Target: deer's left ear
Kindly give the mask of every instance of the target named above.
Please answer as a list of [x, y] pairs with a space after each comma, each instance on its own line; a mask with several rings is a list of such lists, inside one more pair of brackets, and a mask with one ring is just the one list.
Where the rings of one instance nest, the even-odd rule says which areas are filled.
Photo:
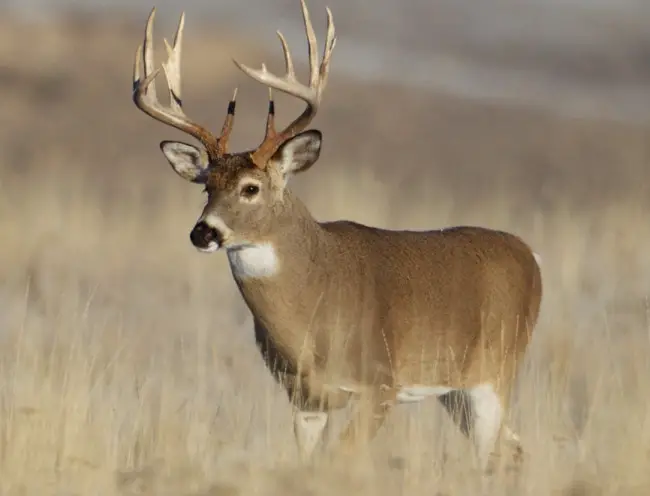
[[299, 134], [282, 144], [269, 161], [269, 165], [276, 168], [283, 176], [303, 172], [309, 169], [318, 159], [320, 154], [322, 142], [322, 132], [315, 130], [309, 130]]

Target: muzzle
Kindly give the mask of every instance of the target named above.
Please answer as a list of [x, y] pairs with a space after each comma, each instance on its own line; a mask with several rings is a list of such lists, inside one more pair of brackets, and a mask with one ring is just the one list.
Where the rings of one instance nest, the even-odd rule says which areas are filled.
[[223, 242], [223, 234], [205, 222], [202, 221], [197, 223], [190, 233], [190, 239], [193, 245], [198, 249], [204, 251], [214, 251], [218, 249]]

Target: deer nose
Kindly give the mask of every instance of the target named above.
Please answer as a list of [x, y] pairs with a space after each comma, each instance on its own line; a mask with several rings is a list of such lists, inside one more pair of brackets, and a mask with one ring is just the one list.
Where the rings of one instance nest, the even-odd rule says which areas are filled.
[[195, 225], [190, 234], [190, 239], [192, 243], [196, 248], [203, 249], [210, 248], [215, 243], [220, 246], [222, 240], [222, 236], [217, 230], [209, 225], [205, 222], [201, 221]]

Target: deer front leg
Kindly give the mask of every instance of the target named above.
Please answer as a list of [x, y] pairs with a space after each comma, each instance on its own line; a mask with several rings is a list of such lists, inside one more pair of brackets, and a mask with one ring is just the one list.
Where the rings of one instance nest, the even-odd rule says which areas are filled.
[[328, 388], [317, 374], [308, 374], [300, 378], [295, 375], [286, 376], [283, 382], [289, 394], [290, 400], [294, 407], [293, 425], [294, 429], [294, 434], [300, 455], [303, 461], [311, 459], [317, 447], [324, 444], [329, 422], [329, 416], [328, 411], [345, 407], [349, 399], [349, 394], [337, 388]]
[[294, 415], [293, 423], [294, 427], [294, 434], [300, 455], [303, 461], [310, 460], [318, 445], [324, 442], [324, 435], [329, 423], [329, 416], [327, 412], [321, 411], [309, 411], [297, 410]]

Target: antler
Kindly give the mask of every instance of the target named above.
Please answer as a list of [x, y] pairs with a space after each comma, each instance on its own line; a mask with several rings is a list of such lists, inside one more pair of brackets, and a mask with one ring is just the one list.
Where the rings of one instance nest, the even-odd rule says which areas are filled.
[[269, 113], [265, 138], [256, 150], [251, 155], [253, 162], [260, 168], [264, 169], [268, 160], [279, 147], [284, 142], [305, 129], [316, 115], [321, 101], [322, 95], [327, 83], [331, 55], [336, 43], [335, 29], [330, 9], [326, 7], [328, 18], [328, 29], [322, 61], [318, 67], [317, 41], [305, 2], [301, 0], [302, 9], [309, 50], [310, 78], [309, 86], [301, 84], [297, 80], [290, 51], [286, 40], [280, 31], [276, 32], [281, 42], [285, 58], [286, 70], [285, 76], [279, 77], [269, 72], [263, 63], [261, 70], [255, 70], [234, 60], [235, 64], [250, 77], [265, 85], [301, 99], [307, 103], [306, 109], [280, 133], [276, 132], [274, 126], [274, 104], [270, 93]]
[[[152, 35], [155, 12], [155, 6], [151, 11], [146, 24], [144, 46], [140, 45], [136, 51], [133, 78], [133, 100], [137, 107], [148, 115], [157, 120], [174, 127], [196, 138], [205, 148], [211, 161], [226, 154], [228, 141], [233, 126], [237, 92], [236, 88], [228, 107], [227, 114], [220, 137], [216, 137], [209, 131], [186, 116], [182, 109], [181, 88], [181, 48], [185, 14], [181, 15], [172, 48], [165, 38], [164, 41], [168, 58], [162, 65], [165, 74], [170, 95], [170, 105], [167, 109], [161, 105], [156, 94], [156, 87], [154, 81], [161, 69], [154, 69], [154, 55]], [[141, 79], [140, 68], [142, 62], [144, 67], [144, 80]]]

